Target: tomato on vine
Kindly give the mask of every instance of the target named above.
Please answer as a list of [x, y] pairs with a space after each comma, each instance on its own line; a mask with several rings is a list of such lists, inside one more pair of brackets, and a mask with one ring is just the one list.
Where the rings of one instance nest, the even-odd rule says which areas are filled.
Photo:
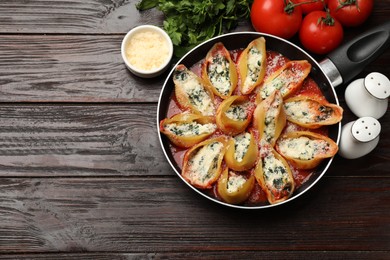
[[327, 12], [323, 11], [315, 11], [308, 14], [303, 20], [299, 33], [299, 37], [302, 44], [306, 49], [314, 53], [319, 54], [325, 54], [333, 50], [340, 45], [343, 39], [343, 30], [342, 25]]
[[374, 3], [374, 0], [328, 0], [328, 6], [329, 10], [332, 16], [338, 20], [342, 25], [348, 27], [352, 27], [360, 25], [368, 18], [372, 11]]
[[256, 31], [272, 34], [283, 38], [288, 39], [295, 35], [298, 31], [300, 27], [302, 20], [302, 12], [301, 7], [296, 5], [296, 0], [254, 0], [251, 9], [250, 17], [253, 26]]

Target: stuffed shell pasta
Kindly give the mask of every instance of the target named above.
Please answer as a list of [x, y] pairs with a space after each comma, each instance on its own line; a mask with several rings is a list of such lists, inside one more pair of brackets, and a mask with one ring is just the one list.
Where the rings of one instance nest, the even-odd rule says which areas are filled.
[[286, 118], [283, 106], [283, 99], [280, 93], [280, 91], [276, 90], [268, 97], [259, 104], [257, 106], [254, 112], [253, 125], [259, 132], [260, 139], [265, 141], [273, 146], [286, 125]]
[[223, 159], [227, 146], [228, 142], [228, 138], [223, 136], [218, 137], [206, 140], [194, 146], [187, 151], [184, 156], [183, 166], [182, 173], [182, 177], [186, 180], [192, 185], [198, 188], [207, 189], [212, 188], [212, 186], [218, 179], [222, 171], [222, 163]]
[[311, 169], [319, 165], [323, 159], [332, 157], [338, 152], [338, 147], [336, 143], [331, 139], [323, 135], [307, 131], [296, 131], [287, 133], [281, 137], [278, 141], [276, 145], [276, 150], [285, 158], [290, 161], [293, 166], [299, 169]]
[[220, 177], [217, 184], [217, 188], [219, 196], [227, 203], [235, 204], [239, 204], [247, 200], [251, 193], [255, 183], [255, 179], [253, 175], [246, 176], [242, 173], [238, 173], [231, 171], [227, 168], [225, 168]]
[[325, 100], [316, 99], [306, 96], [297, 96], [288, 99], [284, 101], [284, 106], [286, 114], [287, 120], [306, 128], [313, 129], [318, 128], [325, 125], [330, 125], [338, 123], [342, 120], [343, 108], [335, 104], [330, 103]]
[[270, 204], [275, 204], [283, 201], [287, 199], [291, 196], [295, 189], [295, 183], [293, 177], [292, 172], [289, 165], [284, 158], [273, 149], [271, 149], [264, 156], [260, 158], [255, 169], [255, 176], [257, 181], [262, 188], [265, 192], [268, 200]]
[[225, 154], [224, 158], [226, 163], [229, 168], [238, 171], [243, 171], [251, 169], [255, 164], [257, 160], [258, 154], [258, 148], [256, 140], [252, 132], [245, 132], [230, 139], [228, 148]]
[[229, 51], [226, 49], [222, 43], [216, 43], [209, 51], [202, 66], [202, 77], [208, 85], [210, 85], [212, 90], [214, 94], [224, 99], [230, 96], [236, 87], [238, 79], [236, 68], [234, 63], [231, 58]]
[[210, 136], [216, 131], [217, 127], [215, 123], [214, 117], [208, 117], [196, 114], [188, 113], [180, 113], [168, 119], [168, 117], [160, 122], [160, 132], [166, 135], [172, 143], [179, 147], [184, 148], [188, 148], [204, 140]]
[[304, 80], [310, 72], [311, 68], [311, 64], [305, 60], [299, 61], [288, 61], [285, 65], [281, 67], [266, 78], [260, 88], [258, 95], [258, 100], [264, 99], [270, 96], [276, 90], [280, 90], [281, 93], [284, 99], [285, 98], [294, 93], [302, 84]]
[[251, 108], [252, 106], [247, 96], [231, 96], [223, 101], [220, 105], [217, 110], [216, 117], [216, 121], [217, 125], [222, 132], [228, 135], [235, 135], [240, 133], [244, 131], [250, 123], [252, 118]]
[[185, 109], [188, 109], [194, 113], [201, 114], [207, 116], [211, 116], [215, 114], [214, 96], [208, 85], [200, 78], [194, 73], [190, 70], [185, 67], [184, 65], [180, 64], [175, 69], [173, 75], [173, 81], [175, 85], [175, 92], [176, 98], [180, 106]]
[[[327, 164], [317, 166], [327, 157], [326, 163], [330, 163], [330, 159], [337, 151], [337, 144], [325, 135], [330, 132], [334, 135], [336, 126], [329, 126], [341, 122], [343, 109], [336, 104], [329, 103], [321, 88], [310, 73], [312, 63], [304, 60], [293, 60], [279, 52], [266, 48], [265, 38], [251, 35], [249, 45], [247, 39], [243, 39], [244, 47], [238, 42], [222, 42], [213, 41], [199, 47], [199, 52], [189, 55], [172, 71], [164, 86], [169, 92], [162, 92], [158, 113], [160, 138], [167, 156], [175, 170], [185, 182], [204, 195], [225, 203], [252, 207], [280, 203], [287, 200], [304, 185], [310, 185], [313, 176]], [[206, 57], [199, 57], [198, 53], [204, 53]], [[239, 48], [227, 49], [238, 44]], [[205, 46], [211, 47], [208, 51]]]
[[241, 79], [242, 82], [241, 87], [241, 93], [246, 95], [251, 93], [255, 88], [257, 86], [261, 83], [264, 78], [266, 70], [266, 52], [265, 41], [264, 36], [256, 39], [249, 43], [247, 47], [243, 51], [240, 56], [238, 62], [238, 66]]

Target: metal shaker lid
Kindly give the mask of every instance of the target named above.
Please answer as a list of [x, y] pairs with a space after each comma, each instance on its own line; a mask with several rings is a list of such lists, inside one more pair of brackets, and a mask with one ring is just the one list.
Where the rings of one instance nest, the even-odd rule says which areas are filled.
[[373, 140], [379, 136], [381, 130], [381, 126], [378, 120], [372, 117], [364, 117], [360, 118], [354, 122], [351, 129], [353, 137], [357, 140], [361, 142], [369, 142]]
[[364, 85], [369, 93], [375, 97], [379, 99], [385, 99], [389, 97], [390, 95], [390, 80], [384, 75], [380, 73], [376, 72], [372, 72], [365, 77], [364, 81]]

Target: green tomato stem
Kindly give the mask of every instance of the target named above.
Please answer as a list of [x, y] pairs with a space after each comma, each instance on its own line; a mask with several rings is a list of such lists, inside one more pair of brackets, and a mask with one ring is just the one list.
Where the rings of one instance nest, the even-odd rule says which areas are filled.
[[339, 6], [335, 9], [337, 10], [349, 5], [356, 5], [358, 11], [360, 12], [360, 7], [359, 9], [358, 2], [355, 0], [349, 0], [341, 1], [343, 0], [338, 0], [339, 4]]
[[324, 0], [314, 0], [303, 2], [298, 3], [294, 3], [290, 0], [284, 0], [285, 6], [284, 10], [287, 14], [291, 14], [293, 12], [295, 7], [298, 6], [306, 4], [309, 4], [318, 2], [322, 2], [324, 5], [325, 8], [325, 4]]
[[326, 13], [327, 14], [325, 18], [324, 17], [320, 17], [317, 21], [317, 25], [324, 24], [328, 26], [333, 26], [335, 25], [335, 21], [333, 17], [330, 14], [328, 9]]

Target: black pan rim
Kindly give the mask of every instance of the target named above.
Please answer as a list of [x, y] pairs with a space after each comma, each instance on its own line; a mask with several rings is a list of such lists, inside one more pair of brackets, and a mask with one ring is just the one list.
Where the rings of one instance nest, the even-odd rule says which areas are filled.
[[[254, 36], [271, 38], [284, 43], [295, 49], [303, 55], [305, 56], [320, 69], [320, 73], [325, 77], [326, 83], [329, 86], [333, 96], [335, 104], [339, 105], [339, 101], [336, 92], [329, 79], [329, 78], [323, 70], [320, 65], [313, 57], [300, 47], [282, 38], [273, 35], [250, 31], [244, 31], [240, 32], [234, 32], [220, 35], [210, 39], [196, 46], [187, 53], [179, 60], [175, 63], [166, 78], [160, 93], [157, 109], [157, 129], [160, 145], [165, 157], [173, 170], [185, 184], [197, 193], [206, 198], [218, 204], [233, 208], [250, 210], [272, 208], [283, 205], [296, 199], [304, 194], [320, 181], [329, 168], [334, 158], [333, 156], [322, 163], [326, 165], [322, 167], [322, 172], [317, 175], [311, 184], [298, 193], [294, 193], [291, 197], [284, 201], [274, 204], [270, 204], [255, 206], [236, 205], [227, 203], [216, 199], [208, 195], [194, 187], [185, 180], [177, 169], [176, 166], [169, 157], [169, 152], [165, 148], [164, 142], [167, 142], [166, 137], [161, 134], [159, 128], [160, 122], [163, 118], [160, 117], [163, 98], [166, 91], [167, 85], [171, 78], [174, 70], [177, 65], [182, 63], [189, 55], [197, 51], [198, 49], [207, 44], [232, 37], [242, 36], [243, 37]], [[339, 144], [341, 133], [341, 122], [331, 127], [337, 127], [337, 134], [334, 141]], [[171, 96], [172, 92], [169, 93]]]

